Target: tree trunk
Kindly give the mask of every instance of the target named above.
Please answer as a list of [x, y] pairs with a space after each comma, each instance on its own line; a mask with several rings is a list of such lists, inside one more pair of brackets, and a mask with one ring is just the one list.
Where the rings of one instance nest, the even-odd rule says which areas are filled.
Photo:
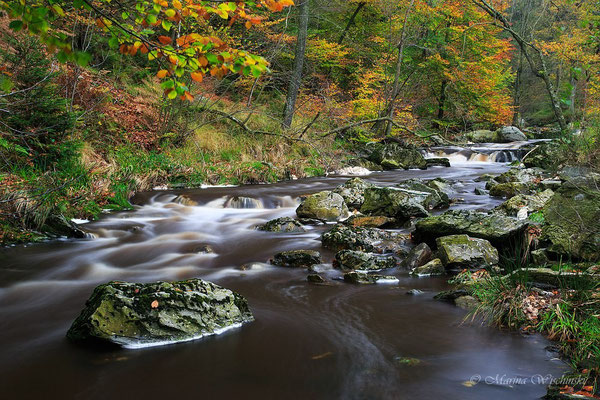
[[514, 89], [513, 108], [513, 125], [521, 128], [521, 114], [520, 110], [521, 96], [521, 85], [523, 69], [523, 54], [521, 50], [519, 53], [519, 62], [517, 70]]
[[358, 14], [361, 10], [366, 4], [365, 2], [360, 2], [354, 12], [351, 16], [343, 31], [342, 32], [338, 41], [338, 44], [342, 44], [347, 33], [352, 25], [353, 25], [356, 18]]
[[[505, 31], [511, 34], [519, 46], [533, 73], [539, 78], [543, 80], [550, 100], [553, 111], [560, 127], [561, 131], [567, 132], [567, 125], [560, 105], [560, 101], [558, 95], [550, 78], [544, 55], [534, 44], [528, 42], [518, 33], [512, 28], [510, 23], [501, 12], [497, 11], [487, 0], [472, 0], [475, 4], [486, 12], [494, 19], [500, 22]], [[529, 51], [530, 48], [537, 56], [538, 62], [535, 61]]]
[[298, 23], [299, 27], [295, 53], [294, 68], [290, 78], [286, 101], [284, 111], [283, 122], [282, 124], [285, 129], [290, 128], [292, 123], [295, 111], [295, 106], [302, 79], [302, 75], [305, 57], [309, 15], [309, 0], [299, 0], [302, 2], [298, 6]]
[[[380, 119], [386, 117], [390, 119], [386, 123], [385, 137], [390, 135], [393, 124], [391, 122], [393, 119], [396, 101], [400, 93], [401, 86], [400, 82], [401, 78], [402, 66], [406, 35], [406, 27], [409, 15], [412, 10], [415, 0], [411, 0], [405, 14], [400, 40], [397, 46], [398, 50], [394, 80], [390, 96], [387, 101], [386, 106], [379, 116]], [[376, 124], [373, 130], [378, 131], [380, 128], [379, 124]]]

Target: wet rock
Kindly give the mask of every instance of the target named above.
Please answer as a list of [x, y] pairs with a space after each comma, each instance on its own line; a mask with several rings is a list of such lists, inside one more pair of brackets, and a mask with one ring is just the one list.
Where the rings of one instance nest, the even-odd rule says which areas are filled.
[[448, 211], [443, 214], [426, 218], [417, 222], [415, 231], [413, 233], [413, 240], [420, 242], [426, 242], [431, 245], [439, 237], [451, 235], [464, 234], [474, 237], [488, 240], [496, 247], [501, 248], [516, 243], [522, 239], [524, 231], [528, 225], [528, 221], [520, 221], [515, 218], [496, 214], [488, 214], [467, 210], [462, 210], [458, 211]]
[[389, 232], [375, 228], [371, 228], [353, 227], [339, 224], [323, 234], [321, 239], [324, 247], [337, 251], [346, 249], [353, 250], [382, 253], [389, 252], [395, 252], [399, 254], [405, 254], [407, 249], [408, 236], [394, 232]]
[[493, 181], [497, 175], [487, 174], [483, 174], [476, 179], [474, 180], [477, 182], [486, 182]]
[[412, 295], [420, 295], [424, 293], [422, 290], [416, 289], [412, 289], [406, 292], [408, 293], [405, 294]]
[[321, 273], [332, 270], [334, 265], [330, 264], [315, 264], [308, 267], [308, 271], [312, 273]]
[[454, 302], [457, 307], [467, 310], [472, 310], [476, 309], [479, 305], [480, 304], [478, 300], [472, 296], [469, 295], [465, 296], [461, 296], [455, 299]]
[[532, 186], [538, 183], [542, 180], [550, 177], [549, 173], [539, 168], [511, 168], [511, 169], [495, 177], [494, 180], [497, 183], [506, 183], [515, 182], [532, 185]]
[[490, 193], [487, 190], [479, 188], [475, 188], [474, 193], [480, 196], [487, 195]]
[[441, 178], [438, 177], [426, 183], [429, 187], [437, 191], [437, 192], [444, 193], [448, 196], [453, 193], [453, 190], [448, 180]]
[[373, 143], [368, 146], [369, 155], [367, 159], [384, 167], [384, 169], [427, 169], [427, 163], [424, 157], [417, 149], [411, 148], [406, 148], [397, 143], [382, 144], [380, 143]]
[[351, 210], [355, 210], [360, 209], [364, 201], [364, 195], [365, 189], [370, 188], [375, 186], [359, 178], [355, 178], [348, 181], [343, 185], [340, 186], [333, 190], [333, 192], [339, 194], [344, 200], [347, 206]]
[[367, 169], [371, 171], [383, 171], [383, 167], [382, 166], [378, 164], [363, 158], [356, 158], [358, 159], [353, 159], [348, 162], [349, 166], [359, 167]]
[[360, 270], [364, 271], [369, 270], [378, 270], [397, 267], [397, 262], [395, 258], [391, 256], [383, 256], [370, 253], [366, 253], [358, 251], [348, 250], [342, 250], [335, 255], [334, 266], [344, 271], [356, 270]]
[[466, 138], [472, 142], [477, 143], [496, 143], [499, 139], [497, 133], [493, 131], [487, 130], [477, 130], [475, 131], [469, 132], [465, 134]]
[[511, 182], [507, 183], [503, 183], [486, 185], [486, 188], [489, 188], [489, 193], [491, 196], [509, 198], [521, 194], [525, 194], [530, 192], [530, 187], [524, 183], [516, 182]]
[[548, 252], [553, 254], [556, 259], [560, 257], [584, 261], [600, 261], [600, 191], [567, 181], [549, 200], [543, 210], [545, 223], [542, 229], [541, 241], [548, 244]]
[[343, 197], [336, 193], [329, 191], [324, 191], [308, 196], [300, 205], [296, 211], [299, 218], [314, 218], [327, 221], [337, 221], [345, 219], [349, 216], [348, 208], [345, 203]]
[[208, 245], [203, 245], [194, 249], [194, 252], [197, 253], [206, 254], [210, 254], [214, 253], [214, 250], [212, 246]]
[[376, 228], [391, 227], [396, 225], [396, 219], [382, 216], [374, 216], [354, 215], [344, 221], [344, 224], [355, 227], [371, 227]]
[[307, 277], [307, 281], [313, 283], [325, 283], [325, 279], [320, 276], [321, 275], [315, 274], [309, 274]]
[[525, 134], [518, 128], [514, 126], [506, 126], [501, 128], [497, 131], [497, 135], [499, 142], [504, 143], [519, 141], [524, 141], [528, 140]]
[[416, 268], [411, 272], [412, 275], [421, 276], [425, 276], [442, 275], [446, 273], [445, 268], [442, 261], [438, 258], [432, 260], [424, 265]]
[[344, 273], [343, 277], [345, 282], [356, 284], [374, 284], [383, 281], [391, 282], [394, 281], [398, 281], [397, 277], [391, 276], [383, 276], [379, 275], [369, 274], [365, 272], [355, 271]]
[[549, 268], [537, 267], [539, 268], [526, 268], [515, 270], [510, 274], [503, 277], [503, 279], [525, 281], [532, 283], [533, 285], [540, 286], [544, 288], [553, 287], [568, 287], [572, 284], [586, 278], [593, 279], [595, 278], [593, 276], [582, 273], [555, 271]]
[[80, 238], [84, 238], [88, 236], [86, 232], [78, 227], [78, 225], [59, 214], [60, 215], [51, 215], [45, 220], [44, 224], [40, 230], [49, 237], [59, 237]]
[[421, 243], [409, 251], [408, 255], [406, 257], [402, 262], [402, 267], [406, 269], [411, 270], [424, 265], [433, 259], [433, 254], [430, 247], [425, 243]]
[[365, 191], [365, 201], [361, 208], [361, 213], [368, 215], [384, 216], [394, 218], [400, 221], [405, 221], [413, 217], [422, 217], [430, 215], [423, 204], [430, 194], [425, 192], [413, 192], [408, 190], [397, 188], [370, 188]]
[[438, 157], [440, 158], [427, 158], [426, 161], [427, 167], [434, 166], [438, 166], [449, 167], [451, 166], [450, 161], [448, 158], [444, 158]]
[[446, 268], [480, 268], [497, 264], [499, 260], [498, 252], [488, 240], [477, 238], [472, 238], [466, 235], [454, 235], [437, 238], [438, 253], [442, 261]]
[[173, 202], [186, 206], [198, 206], [198, 202], [192, 200], [189, 196], [185, 195], [180, 195], [174, 198]]
[[311, 250], [295, 250], [291, 251], [278, 252], [271, 261], [271, 264], [284, 267], [301, 268], [306, 268], [316, 264], [321, 264], [322, 262], [321, 254], [317, 251]]
[[531, 195], [517, 195], [509, 199], [499, 206], [494, 209], [493, 212], [503, 214], [508, 216], [517, 217], [518, 214], [524, 210], [528, 214], [537, 211], [543, 208], [553, 195], [554, 193], [552, 190], [548, 189], [545, 191]]
[[286, 233], [301, 232], [305, 232], [305, 229], [299, 221], [290, 217], [282, 217], [269, 221], [263, 225], [259, 226], [257, 229], [262, 231], [277, 232]]
[[238, 326], [254, 319], [244, 298], [235, 292], [198, 278], [177, 282], [162, 282], [142, 284], [113, 281], [95, 288], [80, 316], [76, 319], [67, 333], [67, 337], [74, 341], [106, 341], [130, 348], [167, 344], [186, 341], [217, 333], [225, 329]]
[[[449, 185], [445, 181], [434, 180], [426, 184], [419, 180], [413, 179], [411, 180], [407, 180], [395, 186], [399, 188], [403, 189], [411, 193], [418, 194], [419, 197], [425, 196], [421, 202], [424, 208], [429, 209], [445, 208], [451, 204], [448, 195], [444, 190], [447, 190]], [[441, 190], [437, 189], [436, 186], [444, 189]]]

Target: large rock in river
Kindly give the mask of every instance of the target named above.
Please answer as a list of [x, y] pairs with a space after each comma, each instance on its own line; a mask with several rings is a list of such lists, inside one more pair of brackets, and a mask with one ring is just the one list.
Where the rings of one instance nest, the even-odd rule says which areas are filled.
[[527, 139], [526, 135], [518, 128], [514, 126], [507, 126], [500, 128], [497, 132], [498, 142], [509, 142], [522, 141], [526, 141]]
[[339, 194], [343, 199], [349, 209], [354, 210], [360, 209], [364, 201], [364, 193], [367, 188], [369, 188], [376, 186], [363, 180], [359, 178], [354, 178], [349, 180], [344, 184], [340, 186], [333, 190], [333, 192]]
[[374, 187], [365, 190], [365, 199], [360, 211], [364, 214], [368, 215], [383, 216], [394, 218], [399, 221], [405, 221], [413, 217], [424, 217], [429, 215], [424, 205], [431, 193], [423, 192], [418, 192], [406, 189], [386, 187]]
[[588, 187], [584, 181], [579, 181], [575, 183], [568, 181], [554, 194], [543, 209], [545, 223], [543, 227], [541, 241], [548, 243], [548, 252], [558, 258], [588, 261], [600, 261], [600, 192], [592, 181]]
[[370, 151], [368, 158], [371, 161], [384, 167], [384, 169], [427, 169], [427, 162], [421, 153], [415, 148], [406, 148], [397, 143], [382, 144], [380, 143], [372, 143], [368, 145], [368, 151]]
[[306, 231], [302, 224], [297, 220], [290, 217], [282, 217], [272, 220], [271, 220], [257, 228], [258, 230], [272, 232], [285, 233], [304, 232]]
[[299, 218], [313, 218], [328, 221], [337, 221], [345, 219], [349, 216], [348, 208], [343, 197], [336, 193], [329, 191], [324, 191], [311, 195], [304, 199], [296, 211]]
[[111, 342], [129, 348], [137, 348], [182, 342], [221, 332], [226, 329], [239, 326], [254, 319], [244, 298], [233, 291], [199, 279], [192, 279], [178, 282], [160, 282], [143, 284], [113, 281], [96, 287], [80, 315], [73, 323], [67, 334], [68, 338], [75, 341], [99, 341]]
[[307, 268], [313, 265], [317, 265], [322, 263], [321, 255], [318, 251], [312, 250], [293, 250], [291, 251], [286, 251], [275, 254], [271, 262], [274, 265], [295, 268]]
[[439, 237], [452, 235], [463, 234], [488, 240], [497, 248], [502, 248], [516, 243], [522, 239], [524, 231], [528, 225], [527, 221], [497, 214], [487, 214], [479, 212], [464, 210], [458, 211], [448, 211], [443, 214], [426, 218], [421, 220], [416, 223], [416, 228], [413, 234], [413, 239], [419, 242], [435, 243], [435, 239]]
[[334, 266], [344, 271], [359, 270], [379, 270], [397, 267], [397, 260], [392, 256], [385, 256], [358, 251], [348, 250], [342, 250], [335, 255]]
[[472, 238], [466, 235], [453, 235], [449, 236], [441, 237], [436, 240], [438, 249], [438, 253], [445, 267], [450, 269], [475, 268], [481, 268], [496, 265], [500, 259], [497, 251], [488, 240], [477, 238]]
[[355, 250], [367, 252], [375, 252], [379, 253], [394, 252], [400, 254], [405, 254], [408, 248], [407, 243], [409, 239], [407, 236], [396, 232], [390, 232], [375, 228], [366, 228], [349, 226], [338, 224], [330, 230], [324, 233], [321, 238], [323, 246], [329, 249], [338, 250]]

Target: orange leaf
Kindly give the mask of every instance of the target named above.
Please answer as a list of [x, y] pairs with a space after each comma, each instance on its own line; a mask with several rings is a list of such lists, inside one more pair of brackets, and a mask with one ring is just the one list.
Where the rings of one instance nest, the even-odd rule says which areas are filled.
[[163, 69], [163, 70], [158, 71], [157, 76], [157, 77], [161, 79], [167, 76], [168, 72], [168, 71]]
[[203, 75], [201, 72], [197, 71], [198, 72], [193, 72], [191, 73], [191, 77], [194, 81], [198, 82], [202, 82], [203, 80]]
[[184, 94], [184, 99], [190, 101], [190, 102], [194, 100], [194, 96], [190, 93], [187, 90]]
[[199, 64], [203, 67], [206, 67], [208, 65], [208, 61], [206, 57], [204, 56], [200, 56], [198, 59]]
[[172, 39], [170, 37], [164, 36], [159, 36], [158, 39], [161, 44], [166, 45], [170, 44], [172, 43]]
[[159, 304], [157, 300], [155, 300], [151, 303], [151, 307], [154, 309], [158, 308]]

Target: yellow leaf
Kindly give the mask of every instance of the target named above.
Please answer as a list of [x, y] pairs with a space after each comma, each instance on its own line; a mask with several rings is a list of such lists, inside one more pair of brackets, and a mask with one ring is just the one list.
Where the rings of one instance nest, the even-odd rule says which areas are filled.
[[181, 2], [178, 0], [173, 0], [173, 7], [178, 10], [181, 10], [182, 6]]

